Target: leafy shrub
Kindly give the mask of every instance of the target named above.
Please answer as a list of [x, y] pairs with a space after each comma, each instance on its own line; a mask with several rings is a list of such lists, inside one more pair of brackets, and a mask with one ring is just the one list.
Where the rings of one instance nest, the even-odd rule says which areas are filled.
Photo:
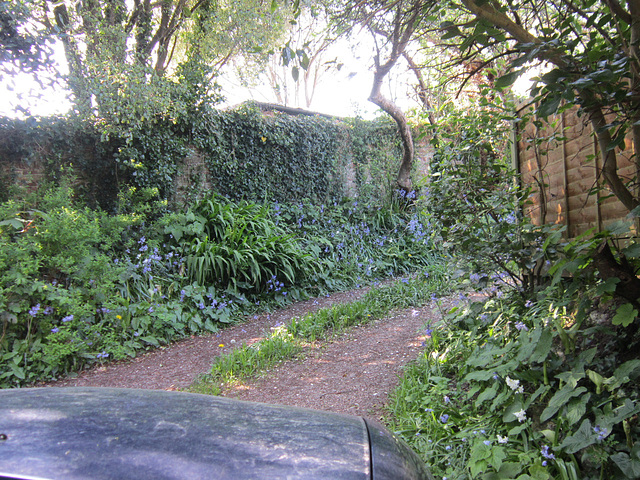
[[51, 189], [39, 197], [39, 203], [26, 209], [11, 200], [0, 205], [0, 321], [3, 325], [0, 340], [0, 385], [6, 386], [26, 384], [60, 375], [94, 363], [134, 356], [138, 350], [155, 347], [186, 335], [217, 330], [220, 324], [230, 322], [238, 310], [245, 308], [246, 299], [231, 292], [191, 284], [181, 273], [184, 262], [171, 251], [165, 251], [157, 240], [148, 241], [140, 232], [151, 211], [134, 211], [138, 202], [134, 193], [121, 203], [128, 211], [113, 216], [75, 203], [69, 185]]
[[253, 294], [261, 294], [270, 290], [279, 291], [285, 284], [292, 286], [301, 283], [300, 279], [313, 274], [314, 266], [309, 255], [305, 254], [294, 237], [273, 222], [266, 207], [244, 202], [237, 204], [216, 196], [199, 200], [186, 214], [172, 215], [165, 220], [165, 232], [170, 236], [177, 250], [184, 256], [187, 273], [191, 280], [201, 285], [210, 285], [220, 289]]
[[630, 329], [611, 328], [609, 320], [593, 308], [578, 286], [558, 284], [540, 295], [537, 302], [525, 301], [517, 294], [471, 304], [468, 308], [456, 308], [441, 327], [430, 331], [424, 354], [406, 373], [401, 387], [394, 393], [393, 404], [398, 429], [434, 468], [434, 474], [453, 478], [516, 478], [521, 479], [636, 478], [639, 466], [637, 448], [640, 428], [635, 420], [640, 409], [639, 396], [640, 361], [629, 353], [638, 350], [638, 339], [631, 337]]
[[313, 284], [328, 291], [362, 285], [393, 276], [403, 275], [433, 264], [433, 256], [446, 255], [431, 242], [432, 232], [424, 214], [417, 210], [411, 211], [395, 210], [388, 205], [365, 204], [356, 200], [346, 199], [341, 202], [318, 206], [308, 202], [300, 202], [292, 204], [275, 204], [271, 209], [275, 222], [300, 239], [303, 248], [308, 251], [319, 265], [319, 270], [311, 279]]

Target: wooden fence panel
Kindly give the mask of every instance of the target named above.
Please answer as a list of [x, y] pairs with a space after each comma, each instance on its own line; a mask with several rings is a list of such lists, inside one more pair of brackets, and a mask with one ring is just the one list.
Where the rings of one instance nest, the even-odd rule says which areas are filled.
[[[535, 224], [552, 223], [566, 226], [565, 237], [574, 238], [593, 228], [600, 232], [612, 222], [625, 218], [628, 212], [619, 200], [607, 189], [601, 173], [602, 161], [597, 141], [592, 134], [592, 128], [586, 117], [578, 115], [577, 109], [569, 109], [550, 118], [545, 122], [529, 122], [517, 132], [521, 135], [516, 148], [516, 163], [523, 185], [531, 188], [530, 204], [525, 212]], [[636, 167], [630, 159], [632, 152], [631, 142], [627, 140], [627, 147], [618, 160], [620, 176], [631, 183], [636, 175]]]

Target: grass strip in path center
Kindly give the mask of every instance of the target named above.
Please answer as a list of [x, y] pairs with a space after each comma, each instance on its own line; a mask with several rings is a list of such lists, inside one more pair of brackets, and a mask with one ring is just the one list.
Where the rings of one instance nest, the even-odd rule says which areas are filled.
[[256, 376], [282, 362], [303, 355], [317, 340], [323, 340], [357, 325], [363, 325], [384, 317], [392, 310], [423, 305], [431, 301], [436, 291], [441, 294], [448, 290], [446, 283], [430, 278], [403, 279], [388, 285], [374, 288], [361, 299], [349, 303], [336, 305], [292, 319], [288, 325], [281, 325], [274, 327], [269, 335], [260, 341], [251, 345], [244, 344], [228, 353], [217, 358], [210, 373], [204, 375], [188, 389], [193, 392], [216, 395], [221, 393], [224, 386]]

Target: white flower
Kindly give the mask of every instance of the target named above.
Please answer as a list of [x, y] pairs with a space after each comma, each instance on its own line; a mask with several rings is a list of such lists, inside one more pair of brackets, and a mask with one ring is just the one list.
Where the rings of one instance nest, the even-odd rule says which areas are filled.
[[506, 444], [508, 441], [508, 436], [502, 437], [501, 435], [497, 435], [497, 440], [499, 444]]
[[518, 421], [522, 423], [523, 422], [526, 420], [526, 411], [523, 409], [519, 410], [521, 411], [515, 412], [514, 411], [514, 415], [518, 420]]
[[510, 388], [515, 391], [517, 391], [520, 384], [520, 381], [518, 380], [511, 379], [508, 375], [505, 380], [505, 381]]

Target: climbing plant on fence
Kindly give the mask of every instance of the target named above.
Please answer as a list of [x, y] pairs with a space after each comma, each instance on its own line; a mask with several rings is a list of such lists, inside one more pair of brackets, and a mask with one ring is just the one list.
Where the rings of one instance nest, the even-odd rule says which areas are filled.
[[317, 117], [280, 115], [266, 116], [254, 105], [246, 104], [234, 111], [216, 112], [195, 124], [194, 144], [204, 156], [214, 190], [230, 198], [256, 200], [270, 199], [280, 201], [307, 198], [321, 200], [343, 193], [343, 181], [339, 170], [340, 150], [344, 130], [336, 121]]
[[[308, 198], [319, 201], [351, 194], [387, 192], [388, 179], [395, 175], [400, 149], [393, 124], [387, 122], [343, 121], [318, 117], [277, 114], [267, 115], [251, 104], [246, 104], [235, 110], [221, 111], [210, 108], [199, 108], [171, 118], [141, 117], [118, 127], [83, 122], [71, 117], [29, 119], [25, 120], [0, 119], [0, 175], [6, 188], [16, 181], [16, 165], [25, 160], [29, 171], [40, 168], [47, 180], [55, 180], [61, 166], [73, 164], [76, 172], [83, 180], [94, 203], [110, 208], [117, 202], [117, 194], [124, 185], [157, 189], [161, 198], [171, 198], [174, 194], [185, 158], [195, 154], [202, 158], [211, 188], [218, 193], [235, 200], [261, 201], [265, 200], [288, 201]], [[356, 191], [348, 191], [349, 178], [347, 166], [353, 164], [351, 184]]]

